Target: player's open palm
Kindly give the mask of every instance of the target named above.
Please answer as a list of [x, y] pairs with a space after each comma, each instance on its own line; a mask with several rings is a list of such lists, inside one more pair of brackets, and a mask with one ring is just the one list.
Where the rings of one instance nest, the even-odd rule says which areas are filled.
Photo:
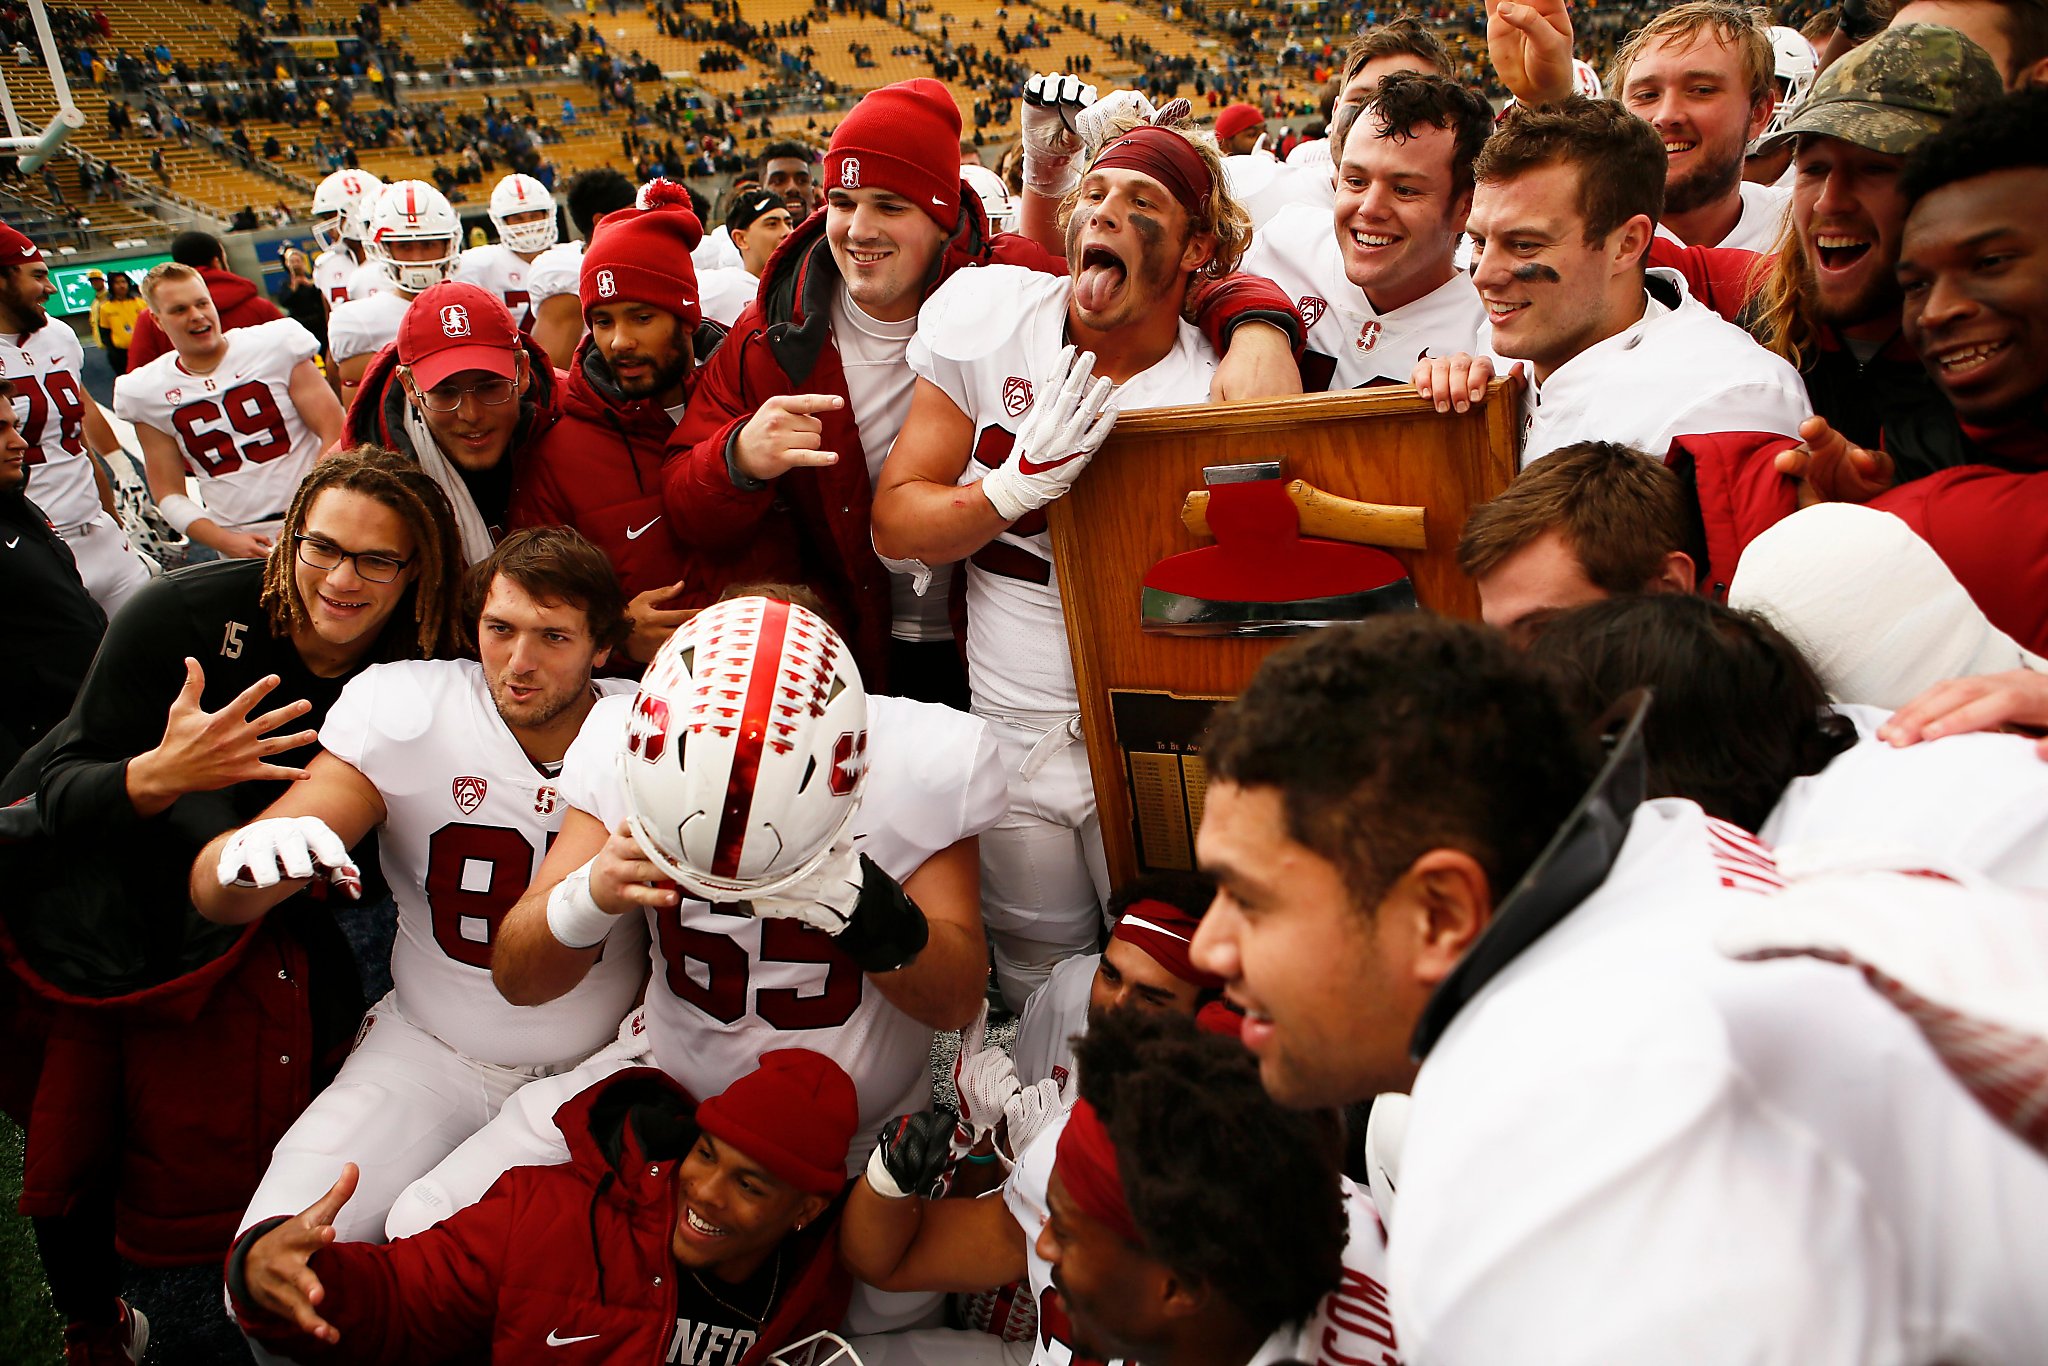
[[1093, 379], [1094, 353], [1064, 346], [1050, 372], [1036, 385], [1037, 401], [1021, 426], [1008, 459], [981, 481], [982, 492], [999, 515], [1011, 522], [1056, 500], [1070, 488], [1112, 429], [1119, 410], [1109, 403], [1114, 387], [1110, 379]]
[[214, 791], [252, 780], [304, 779], [306, 770], [270, 762], [278, 754], [315, 743], [317, 730], [282, 731], [311, 710], [311, 702], [301, 698], [276, 709], [258, 712], [257, 705], [281, 683], [276, 674], [257, 680], [219, 711], [207, 712], [200, 706], [206, 679], [196, 659], [186, 658], [186, 682], [170, 706], [164, 735], [153, 754], [153, 767], [168, 775], [178, 793]]
[[259, 1238], [249, 1249], [244, 1266], [244, 1280], [249, 1299], [266, 1313], [291, 1322], [300, 1331], [331, 1344], [339, 1341], [339, 1331], [318, 1313], [326, 1292], [309, 1263], [313, 1255], [336, 1239], [335, 1218], [355, 1191], [360, 1171], [356, 1164], [345, 1164], [339, 1178], [317, 1202]]

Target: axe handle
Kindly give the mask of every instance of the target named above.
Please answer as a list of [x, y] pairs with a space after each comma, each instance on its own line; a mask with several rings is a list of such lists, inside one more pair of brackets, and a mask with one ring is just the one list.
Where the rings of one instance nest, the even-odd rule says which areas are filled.
[[[1287, 493], [1299, 510], [1299, 523], [1302, 534], [1349, 543], [1418, 550], [1426, 549], [1425, 510], [1420, 507], [1368, 503], [1336, 496], [1298, 479], [1288, 482]], [[1197, 537], [1208, 538], [1212, 534], [1207, 522], [1208, 490], [1189, 492], [1180, 513], [1184, 526]]]

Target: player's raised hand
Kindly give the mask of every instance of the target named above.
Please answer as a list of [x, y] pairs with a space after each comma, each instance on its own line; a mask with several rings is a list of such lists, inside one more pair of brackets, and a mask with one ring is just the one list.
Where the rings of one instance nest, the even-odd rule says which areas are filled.
[[1012, 1163], [1031, 1145], [1032, 1141], [1070, 1106], [1056, 1079], [1046, 1078], [1028, 1087], [1021, 1087], [1003, 1106], [1003, 1126], [998, 1152]]
[[930, 1196], [938, 1192], [949, 1162], [949, 1141], [957, 1122], [957, 1114], [949, 1107], [939, 1106], [926, 1111], [896, 1117], [883, 1126], [865, 1172], [867, 1182], [884, 1199], [901, 1199], [913, 1195]]
[[837, 395], [796, 394], [772, 397], [763, 402], [739, 432], [733, 448], [734, 463], [742, 475], [765, 483], [796, 467], [828, 466], [837, 462], [838, 454], [822, 447], [823, 426], [818, 414], [842, 409], [845, 401]]
[[1063, 197], [1079, 183], [1078, 159], [1084, 147], [1078, 127], [1079, 117], [1096, 99], [1095, 87], [1070, 74], [1040, 73], [1029, 77], [1022, 91], [1021, 130], [1024, 150], [1022, 175], [1026, 186], [1049, 198]]
[[1073, 118], [1072, 125], [1082, 140], [1084, 152], [1091, 154], [1100, 149], [1117, 130], [1132, 119], [1149, 122], [1158, 112], [1147, 96], [1138, 90], [1118, 89], [1082, 108]]
[[257, 820], [235, 832], [222, 848], [215, 875], [221, 886], [268, 888], [287, 880], [309, 880], [318, 876], [346, 892], [353, 899], [361, 899], [361, 874], [340, 837], [323, 821], [313, 816], [288, 816]]
[[1893, 461], [1885, 451], [1862, 448], [1834, 430], [1824, 417], [1816, 416], [1807, 418], [1800, 426], [1801, 445], [1780, 452], [1774, 460], [1778, 472], [1802, 482], [1799, 497], [1801, 507], [1820, 502], [1864, 503], [1892, 487], [1897, 480]]
[[266, 1313], [289, 1321], [300, 1331], [330, 1344], [340, 1341], [340, 1332], [317, 1312], [325, 1299], [325, 1290], [309, 1263], [314, 1254], [337, 1238], [333, 1220], [355, 1191], [359, 1174], [356, 1164], [345, 1164], [339, 1178], [321, 1198], [305, 1210], [263, 1235], [249, 1248], [244, 1265], [244, 1281], [250, 1300]]
[[312, 703], [302, 698], [270, 711], [253, 715], [258, 704], [281, 683], [277, 675], [269, 675], [252, 684], [220, 710], [208, 713], [200, 705], [206, 681], [198, 660], [186, 658], [186, 681], [169, 708], [165, 732], [157, 747], [129, 762], [128, 789], [139, 813], [154, 815], [187, 793], [221, 790], [249, 780], [304, 780], [307, 770], [268, 762], [273, 756], [316, 742], [317, 730], [301, 730], [274, 734], [311, 711]]
[[1561, 101], [1573, 93], [1573, 35], [1567, 0], [1486, 0], [1488, 51], [1502, 83], [1521, 103], [1535, 105]]
[[[1893, 713], [1878, 729], [1878, 737], [1893, 746], [1903, 746], [1951, 735], [2014, 728], [2037, 732], [2048, 730], [2048, 675], [2023, 668], [1990, 675], [1950, 679], [1933, 686]], [[2036, 742], [2041, 758], [2048, 759], [2048, 739]]]
[[666, 873], [647, 856], [627, 824], [622, 822], [611, 834], [588, 866], [590, 898], [607, 914], [620, 915], [645, 907], [660, 909], [679, 905], [680, 894]]
[[1021, 1089], [1012, 1058], [1002, 1048], [987, 1046], [986, 1029], [989, 1007], [985, 999], [973, 1022], [962, 1032], [961, 1045], [952, 1070], [960, 1122], [953, 1145], [957, 1157], [969, 1150], [1003, 1118], [1005, 1104]]
[[1416, 365], [1411, 381], [1421, 396], [1432, 401], [1437, 413], [1464, 412], [1484, 398], [1493, 374], [1490, 358], [1460, 352], [1446, 357], [1423, 357]]
[[627, 607], [629, 634], [624, 647], [629, 657], [641, 663], [651, 662], [661, 646], [678, 627], [692, 618], [698, 609], [669, 609], [658, 606], [684, 591], [688, 579], [641, 593], [632, 598]]
[[1035, 388], [1039, 398], [1020, 428], [1008, 460], [981, 481], [980, 488], [998, 514], [1009, 523], [1056, 500], [1069, 489], [1108, 436], [1119, 410], [1109, 402], [1114, 386], [1107, 377], [1090, 384], [1095, 356], [1090, 352], [1079, 352], [1070, 344], [1063, 347], [1051, 371]]

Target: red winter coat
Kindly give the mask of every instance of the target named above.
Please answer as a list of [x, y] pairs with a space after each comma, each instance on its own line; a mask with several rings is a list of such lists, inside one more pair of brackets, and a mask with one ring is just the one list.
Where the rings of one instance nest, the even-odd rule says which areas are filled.
[[[515, 527], [563, 524], [578, 530], [606, 552], [628, 597], [683, 581], [685, 589], [662, 603], [668, 607], [702, 607], [715, 601], [726, 586], [743, 581], [791, 581], [799, 578], [796, 532], [787, 518], [757, 519], [752, 536], [708, 536], [668, 514], [663, 501], [663, 451], [676, 429], [663, 407], [653, 400], [627, 401], [620, 395], [591, 338], [586, 335], [576, 352], [562, 388], [562, 418], [534, 445], [513, 496], [510, 516]], [[715, 324], [699, 331], [698, 356], [723, 354]], [[701, 400], [699, 384], [688, 399], [693, 410]]]
[[[641, 1068], [613, 1075], [566, 1103], [555, 1116], [572, 1152], [565, 1165], [512, 1168], [477, 1203], [418, 1235], [388, 1244], [338, 1243], [315, 1253], [311, 1265], [326, 1291], [319, 1312], [339, 1330], [339, 1342], [324, 1346], [233, 1298], [245, 1331], [264, 1344], [306, 1362], [375, 1363], [488, 1359], [497, 1363], [663, 1363], [676, 1325], [675, 1263], [670, 1252], [676, 1211], [673, 1171], [695, 1142], [694, 1101], [658, 1070]], [[771, 1351], [836, 1325], [844, 1314], [851, 1284], [838, 1260], [837, 1208], [788, 1238], [790, 1276], [773, 1315], [739, 1366], [757, 1366]], [[230, 1286], [240, 1283], [238, 1262], [247, 1245], [278, 1222], [269, 1221], [246, 1234], [229, 1260]]]
[[[769, 262], [756, 300], [736, 320], [726, 342], [701, 372], [689, 408], [670, 441], [663, 483], [665, 513], [694, 544], [736, 546], [761, 539], [785, 516], [804, 556], [801, 579], [840, 609], [848, 641], [871, 691], [885, 691], [891, 613], [888, 574], [874, 554], [871, 537], [872, 486], [842, 367], [830, 329], [830, 304], [841, 281], [824, 236], [826, 214], [816, 212], [785, 239]], [[756, 489], [738, 488], [728, 459], [739, 430], [767, 398], [800, 393], [835, 395], [846, 401], [838, 410], [817, 415], [824, 429], [820, 444], [841, 457], [834, 465], [795, 471]], [[997, 263], [1062, 274], [1065, 263], [1030, 240], [1014, 234], [990, 234], [977, 195], [963, 190], [960, 226], [946, 247], [932, 290], [961, 268]], [[1283, 291], [1261, 277], [1234, 275], [1209, 287], [1202, 299], [1201, 325], [1220, 352], [1234, 324], [1255, 319], [1282, 326], [1300, 347], [1304, 329]]]
[[[237, 274], [212, 267], [200, 267], [199, 272], [207, 283], [224, 331], [256, 325], [286, 316], [278, 306], [260, 293], [255, 285]], [[131, 373], [149, 361], [172, 349], [170, 341], [151, 312], [145, 310], [138, 318], [128, 351], [128, 368]]]

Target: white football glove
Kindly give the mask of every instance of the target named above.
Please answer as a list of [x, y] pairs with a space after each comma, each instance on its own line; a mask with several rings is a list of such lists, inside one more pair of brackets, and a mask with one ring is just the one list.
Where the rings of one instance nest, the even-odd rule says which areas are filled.
[[1106, 377], [1090, 384], [1095, 357], [1092, 352], [1077, 352], [1071, 344], [1063, 347], [1053, 368], [1036, 386], [1037, 402], [1018, 433], [1008, 460], [980, 481], [983, 494], [1005, 522], [1011, 522], [1062, 497], [1106, 439], [1119, 413], [1109, 401], [1115, 385]]
[[1075, 117], [1074, 126], [1083, 144], [1086, 154], [1092, 158], [1119, 127], [1127, 123], [1134, 115], [1138, 120], [1149, 122], [1156, 113], [1155, 107], [1141, 91], [1127, 89], [1117, 89], [1081, 109]]
[[851, 833], [843, 833], [822, 862], [810, 874], [772, 895], [750, 899], [753, 915], [762, 919], [794, 919], [835, 936], [845, 930], [857, 908], [863, 887], [863, 874]]
[[1001, 1047], [988, 1047], [985, 1035], [988, 1006], [985, 1000], [975, 1020], [962, 1033], [962, 1042], [952, 1070], [959, 1123], [953, 1145], [962, 1153], [972, 1148], [985, 1135], [993, 1131], [1003, 1116], [1005, 1103], [1021, 1088], [1012, 1058]]
[[1078, 117], [1096, 100], [1096, 89], [1074, 75], [1042, 73], [1031, 76], [1024, 86], [1021, 116], [1023, 155], [1023, 180], [1028, 187], [1050, 198], [1061, 198], [1072, 190], [1079, 182], [1078, 158], [1083, 149], [1082, 137], [1076, 131]]
[[1057, 1079], [1046, 1078], [1028, 1087], [1018, 1089], [1003, 1106], [1008, 1159], [1013, 1163], [1048, 1125], [1066, 1111], [1068, 1103], [1062, 1094]]
[[340, 837], [316, 816], [258, 819], [233, 834], [221, 851], [216, 874], [220, 886], [270, 888], [283, 881], [320, 877], [358, 900], [361, 893], [361, 874]]

